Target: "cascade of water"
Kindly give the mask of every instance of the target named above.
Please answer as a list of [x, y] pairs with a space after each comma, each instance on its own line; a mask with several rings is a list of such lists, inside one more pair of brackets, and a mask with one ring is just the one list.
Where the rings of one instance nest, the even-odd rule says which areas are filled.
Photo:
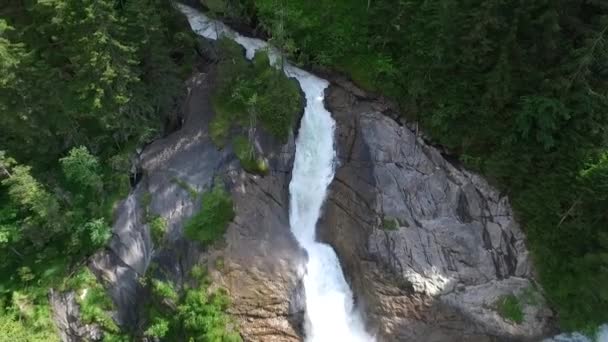
[[[360, 342], [375, 341], [373, 337], [366, 333], [360, 316], [354, 307], [352, 292], [345, 279], [338, 259], [333, 249], [328, 245], [315, 241], [316, 226], [328, 187], [334, 176], [334, 134], [335, 122], [324, 106], [324, 90], [328, 86], [328, 82], [285, 62], [283, 69], [286, 75], [297, 79], [306, 98], [306, 104], [296, 143], [296, 152], [290, 187], [290, 226], [295, 237], [308, 254], [307, 270], [303, 280], [306, 296], [306, 333], [307, 341], [318, 342], [330, 342], [339, 341]], [[210, 39], [216, 39], [221, 36], [228, 36], [246, 49], [246, 58], [251, 59], [257, 50], [266, 49], [268, 53], [271, 64], [276, 65], [281, 54], [262, 40], [241, 36], [220, 22], [211, 19], [191, 8], [183, 5], [178, 5], [180, 9], [187, 17], [193, 30], [198, 34]]]

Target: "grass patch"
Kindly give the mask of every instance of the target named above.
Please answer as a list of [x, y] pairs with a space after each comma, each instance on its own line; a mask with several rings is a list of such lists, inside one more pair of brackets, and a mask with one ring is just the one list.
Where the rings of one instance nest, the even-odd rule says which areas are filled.
[[522, 323], [524, 318], [524, 314], [519, 299], [515, 295], [511, 294], [511, 295], [504, 296], [499, 299], [496, 304], [498, 313], [504, 318], [518, 324]]
[[234, 218], [234, 212], [232, 199], [223, 186], [222, 182], [216, 181], [213, 187], [210, 191], [203, 193], [202, 198], [202, 209], [197, 213], [185, 224], [184, 231], [186, 236], [191, 239], [204, 243], [209, 243], [215, 241], [223, 235], [229, 222]]

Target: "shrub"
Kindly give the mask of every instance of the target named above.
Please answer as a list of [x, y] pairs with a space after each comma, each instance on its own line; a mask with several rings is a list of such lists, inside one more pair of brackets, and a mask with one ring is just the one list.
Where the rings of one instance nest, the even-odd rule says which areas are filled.
[[172, 301], [174, 302], [178, 300], [178, 294], [175, 289], [172, 283], [164, 281], [156, 280], [156, 279], [152, 281], [152, 290], [155, 295], [160, 298]]
[[60, 340], [51, 324], [51, 326], [46, 329], [34, 329], [25, 321], [15, 315], [3, 314], [0, 317], [0, 329], [1, 335], [0, 341], [36, 341], [55, 342], [59, 342]]
[[235, 216], [232, 200], [224, 188], [221, 182], [216, 181], [211, 191], [205, 192], [202, 196], [202, 209], [192, 217], [185, 225], [185, 235], [189, 238], [204, 243], [213, 242], [224, 234], [228, 224]]
[[497, 302], [497, 309], [499, 314], [504, 318], [518, 324], [522, 323], [524, 318], [524, 314], [520, 303], [518, 299], [515, 295], [511, 294], [500, 298]]
[[160, 246], [168, 229], [166, 220], [160, 215], [155, 215], [148, 223], [152, 240], [155, 245]]
[[144, 333], [147, 336], [151, 337], [162, 338], [166, 336], [170, 330], [169, 321], [160, 317], [154, 317], [153, 322], [155, 322], [146, 329]]
[[210, 290], [210, 280], [207, 276], [205, 269], [199, 266], [194, 266], [190, 273], [196, 285], [191, 287], [186, 285], [183, 292], [178, 293], [170, 281], [153, 280], [148, 284], [152, 284], [152, 296], [148, 306], [148, 319], [150, 323], [143, 334], [150, 337], [162, 338], [168, 341], [200, 341], [237, 342], [241, 341], [239, 334], [235, 331], [233, 323], [226, 311], [230, 303], [226, 292], [222, 289]]
[[233, 145], [234, 151], [242, 166], [244, 170], [250, 173], [254, 173], [262, 175], [268, 174], [269, 169], [267, 163], [263, 157], [258, 157], [255, 149], [245, 136], [239, 135], [233, 139]]
[[385, 217], [382, 221], [382, 229], [392, 231], [400, 229], [399, 228], [399, 224], [397, 220], [398, 219]]
[[152, 200], [152, 196], [149, 192], [145, 192], [142, 196], [141, 201], [143, 208], [144, 212], [143, 217], [144, 222], [148, 225], [152, 241], [155, 245], [160, 246], [168, 229], [166, 220], [162, 216], [155, 214], [151, 213], [150, 207]]
[[61, 166], [64, 174], [70, 184], [78, 188], [85, 189], [91, 189], [94, 191], [98, 191], [102, 186], [102, 179], [100, 175], [100, 168], [99, 163], [96, 157], [89, 153], [88, 149], [81, 145], [80, 147], [72, 148], [67, 156], [60, 159]]

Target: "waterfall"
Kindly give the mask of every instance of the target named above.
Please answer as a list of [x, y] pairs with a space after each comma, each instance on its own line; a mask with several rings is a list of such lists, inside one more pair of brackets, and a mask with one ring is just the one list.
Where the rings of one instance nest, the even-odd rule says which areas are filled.
[[308, 254], [307, 272], [304, 278], [307, 317], [306, 332], [308, 341], [340, 341], [361, 342], [374, 340], [365, 331], [360, 317], [354, 307], [352, 293], [344, 277], [337, 255], [329, 245], [315, 241], [315, 232], [322, 205], [325, 199], [328, 187], [334, 176], [334, 133], [335, 123], [330, 114], [325, 108], [323, 102], [325, 89], [329, 84], [325, 81], [289, 65], [286, 69], [287, 75], [297, 78], [306, 97], [306, 105], [296, 142], [296, 152], [290, 187], [290, 226], [295, 237]]
[[[334, 176], [334, 163], [335, 157], [334, 136], [335, 122], [323, 104], [324, 90], [328, 87], [328, 82], [286, 62], [282, 68], [286, 75], [296, 79], [305, 95], [306, 104], [296, 143], [296, 151], [290, 186], [290, 227], [297, 241], [307, 252], [306, 273], [303, 280], [306, 297], [306, 321], [305, 326], [306, 340], [312, 342], [330, 342], [337, 341], [360, 342], [376, 340], [366, 332], [360, 316], [354, 307], [353, 294], [345, 278], [335, 251], [329, 245], [316, 242], [315, 235], [316, 226], [328, 188]], [[245, 48], [247, 58], [252, 59], [257, 50], [266, 49], [271, 63], [276, 66], [280, 56], [279, 52], [262, 40], [241, 36], [219, 21], [213, 20], [201, 13], [187, 6], [178, 4], [180, 10], [186, 15], [193, 30], [199, 35], [215, 40], [222, 36], [229, 37]]]

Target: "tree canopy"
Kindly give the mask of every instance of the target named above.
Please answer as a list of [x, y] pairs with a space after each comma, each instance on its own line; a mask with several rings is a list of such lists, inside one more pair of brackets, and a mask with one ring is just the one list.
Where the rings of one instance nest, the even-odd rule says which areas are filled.
[[[0, 8], [0, 324], [3, 336], [12, 336], [21, 341], [58, 340], [50, 319], [46, 290], [51, 287], [67, 289], [90, 255], [106, 244], [111, 235], [112, 210], [117, 200], [124, 197], [129, 189], [129, 156], [135, 147], [161, 134], [167, 118], [174, 115], [176, 102], [184, 93], [183, 81], [194, 65], [195, 40], [183, 16], [167, 0], [6, 0]], [[111, 307], [102, 287], [81, 304], [85, 316], [103, 317], [97, 314]], [[106, 336], [117, 333], [115, 325]]]

